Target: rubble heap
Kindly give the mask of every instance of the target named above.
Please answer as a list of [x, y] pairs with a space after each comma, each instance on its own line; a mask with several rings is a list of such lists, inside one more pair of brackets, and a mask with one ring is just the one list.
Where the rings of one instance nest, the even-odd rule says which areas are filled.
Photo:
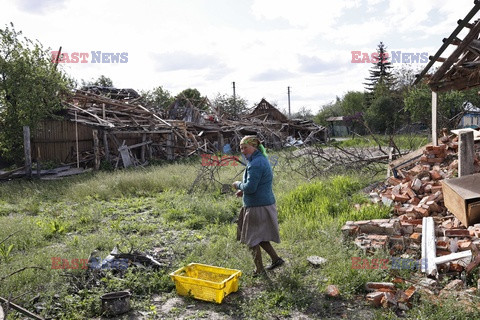
[[[390, 253], [392, 259], [396, 256], [417, 261], [418, 270], [421, 264], [422, 234], [422, 222], [424, 217], [432, 217], [435, 225], [435, 243], [437, 256], [444, 256], [463, 251], [472, 250], [477, 257], [473, 262], [471, 258], [451, 261], [437, 265], [438, 273], [437, 278], [448, 276], [460, 278], [480, 264], [480, 255], [477, 254], [480, 247], [480, 223], [467, 227], [445, 207], [442, 185], [442, 180], [456, 177], [458, 167], [458, 137], [452, 137], [444, 136], [439, 146], [428, 145], [392, 165], [393, 176], [389, 177], [383, 185], [369, 194], [373, 202], [393, 206], [393, 213], [391, 219], [382, 219], [358, 221], [349, 221], [341, 228], [345, 239], [353, 239], [354, 243], [367, 254], [382, 249]], [[415, 285], [409, 288], [408, 298], [403, 297], [407, 291], [396, 290], [392, 283], [378, 284], [377, 290], [374, 282], [368, 289], [366, 299], [376, 306], [395, 306], [401, 308], [408, 308], [411, 296], [415, 290]], [[479, 160], [480, 146], [477, 142], [474, 147], [475, 151], [475, 172], [480, 172]], [[430, 293], [434, 292], [432, 288], [438, 285], [435, 279], [423, 278], [436, 283], [425, 286]], [[450, 283], [443, 291], [450, 291], [450, 286], [459, 287]], [[464, 281], [457, 279], [463, 283], [459, 288], [464, 289]]]

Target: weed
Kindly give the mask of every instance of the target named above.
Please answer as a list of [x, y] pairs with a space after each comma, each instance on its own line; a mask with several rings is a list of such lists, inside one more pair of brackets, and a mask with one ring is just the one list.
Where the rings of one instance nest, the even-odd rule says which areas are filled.
[[0, 256], [6, 264], [7, 263], [11, 260], [10, 254], [14, 246], [14, 244], [10, 244], [8, 247], [5, 243], [2, 243], [0, 246]]

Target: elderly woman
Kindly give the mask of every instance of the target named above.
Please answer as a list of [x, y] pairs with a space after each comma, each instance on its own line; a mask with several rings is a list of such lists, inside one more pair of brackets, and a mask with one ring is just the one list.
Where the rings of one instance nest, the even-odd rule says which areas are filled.
[[[278, 215], [275, 203], [275, 199], [272, 188], [273, 174], [264, 147], [256, 136], [245, 136], [240, 143], [240, 147], [241, 151], [247, 160], [247, 164], [242, 181], [235, 181], [232, 185], [237, 191], [236, 195], [243, 198], [243, 206], [239, 215], [237, 234], [237, 239], [248, 246], [252, 253], [256, 269], [253, 276], [266, 274], [265, 269], [271, 270], [282, 265], [285, 261], [278, 256], [271, 244], [269, 241], [280, 242], [278, 222]], [[260, 248], [263, 248], [271, 258], [272, 263], [264, 269]]]

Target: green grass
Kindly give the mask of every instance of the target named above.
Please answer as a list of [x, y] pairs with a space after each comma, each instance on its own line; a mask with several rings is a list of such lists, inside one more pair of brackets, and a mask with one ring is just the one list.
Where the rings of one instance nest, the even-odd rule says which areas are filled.
[[[200, 171], [199, 161], [148, 167], [144, 169], [93, 173], [58, 181], [14, 181], [0, 185], [0, 241], [12, 234], [0, 247], [0, 279], [21, 268], [27, 269], [0, 281], [0, 296], [18, 297], [15, 301], [33, 312], [36, 303], [41, 302], [45, 307], [41, 315], [61, 319], [80, 319], [100, 317], [99, 297], [107, 292], [129, 288], [133, 292], [132, 303], [135, 309], [151, 312], [151, 316], [162, 307], [152, 302], [152, 295], [160, 296], [163, 301], [177, 296], [168, 273], [191, 262], [204, 263], [242, 270], [240, 293], [230, 295], [223, 305], [210, 305], [187, 299], [187, 304], [198, 307], [196, 318], [204, 315], [207, 307], [225, 316], [250, 319], [264, 319], [296, 317], [299, 313], [314, 318], [329, 318], [338, 310], [334, 301], [326, 299], [323, 293], [328, 284], [335, 284], [340, 288], [342, 298], [375, 315], [386, 319], [395, 317], [392, 311], [380, 313], [355, 301], [363, 300], [365, 281], [390, 281], [392, 276], [387, 270], [352, 269], [351, 257], [366, 256], [351, 243], [342, 238], [340, 228], [348, 220], [383, 218], [389, 216], [390, 208], [370, 204], [361, 190], [373, 180], [361, 174], [335, 176], [307, 183], [298, 175], [287, 170], [280, 159], [275, 171], [274, 187], [279, 213], [281, 244], [273, 244], [287, 263], [272, 274], [270, 283], [249, 276], [254, 267], [249, 251], [236, 240], [236, 226], [234, 222], [242, 201], [230, 194], [221, 194], [221, 184], [238, 180], [242, 167], [224, 167], [216, 177], [216, 182], [201, 179], [192, 194], [188, 192]], [[94, 281], [91, 274], [82, 270], [52, 270], [52, 256], [66, 259], [87, 258], [95, 249], [100, 257], [104, 257], [116, 246], [124, 252], [134, 249], [151, 254], [155, 252], [167, 265], [158, 271], [130, 269], [122, 275], [108, 270]], [[409, 314], [411, 318], [444, 319], [455, 314], [462, 319], [476, 314], [444, 304], [435, 309], [420, 300]], [[327, 262], [322, 268], [315, 268], [308, 263], [307, 257], [313, 255], [327, 258]], [[191, 311], [180, 307], [169, 317]], [[389, 252], [379, 252], [375, 255], [380, 258], [389, 257]], [[345, 315], [350, 318], [357, 318], [354, 309]], [[10, 313], [9, 320], [22, 318], [17, 314]], [[264, 262], [269, 263], [268, 258], [264, 256]]]
[[[378, 147], [377, 140], [382, 147], [388, 147], [390, 144], [390, 136], [386, 135], [375, 135], [375, 139], [371, 136], [367, 135], [361, 137], [355, 136], [346, 140], [334, 142], [341, 147]], [[398, 135], [394, 136], [393, 140], [398, 148], [402, 150], [415, 150], [429, 143], [428, 136], [424, 134], [406, 134], [402, 135]]]

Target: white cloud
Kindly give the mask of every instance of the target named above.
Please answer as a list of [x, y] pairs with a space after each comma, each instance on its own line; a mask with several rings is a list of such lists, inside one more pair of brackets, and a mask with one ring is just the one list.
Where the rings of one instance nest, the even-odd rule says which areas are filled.
[[40, 1], [36, 0], [17, 0], [17, 5], [20, 10], [30, 13], [37, 14], [43, 14], [49, 12], [58, 10], [66, 8], [65, 2], [69, 0], [44, 0]]

